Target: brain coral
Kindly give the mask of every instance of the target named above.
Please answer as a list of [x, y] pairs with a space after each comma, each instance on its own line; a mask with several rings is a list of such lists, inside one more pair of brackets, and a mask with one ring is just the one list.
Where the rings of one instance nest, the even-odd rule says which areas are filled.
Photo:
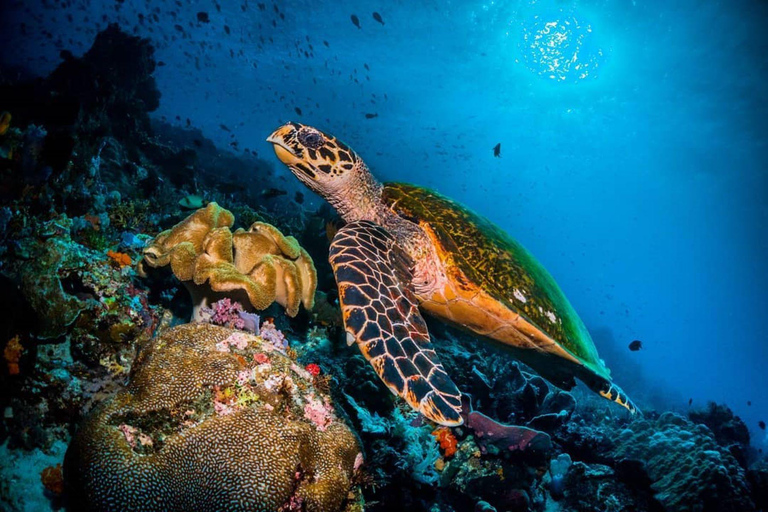
[[161, 233], [145, 248], [143, 258], [137, 268], [140, 275], [146, 275], [145, 266], [155, 267], [170, 266], [175, 276], [185, 284], [193, 298], [194, 306], [193, 318], [199, 319], [200, 308], [226, 296], [259, 310], [265, 309], [275, 301], [285, 307], [288, 316], [296, 316], [301, 303], [308, 309], [313, 308], [317, 277], [315, 268], [311, 258], [292, 236], [285, 237], [276, 227], [257, 221], [248, 230], [238, 229], [234, 233], [229, 230], [234, 221], [232, 213], [213, 202], [197, 211], [172, 228]]
[[112, 400], [99, 407], [86, 420], [68, 448], [64, 466], [67, 489], [75, 510], [226, 510], [273, 511], [282, 510], [335, 511], [346, 507], [356, 469], [362, 459], [356, 436], [335, 415], [328, 398], [312, 386], [311, 375], [259, 337], [210, 324], [186, 324], [170, 330], [150, 342], [138, 355], [129, 385]]
[[705, 426], [695, 424], [672, 413], [664, 413], [657, 421], [645, 420], [634, 422], [619, 434], [613, 456], [622, 459], [637, 459], [645, 461], [648, 474], [653, 481], [652, 488], [656, 493], [656, 498], [669, 510], [680, 512], [745, 512], [755, 509], [750, 499], [744, 470], [730, 453], [718, 445], [712, 432]]

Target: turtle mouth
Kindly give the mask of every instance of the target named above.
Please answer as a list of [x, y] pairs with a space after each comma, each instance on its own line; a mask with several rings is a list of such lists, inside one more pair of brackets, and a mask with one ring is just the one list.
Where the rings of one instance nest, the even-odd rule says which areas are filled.
[[300, 173], [312, 179], [317, 178], [312, 165], [307, 162], [297, 154], [297, 149], [286, 141], [291, 132], [296, 130], [288, 124], [279, 128], [268, 137], [266, 141], [272, 143], [275, 153], [279, 160], [292, 170], [296, 174], [298, 170]]
[[291, 159], [289, 158], [298, 159], [295, 149], [285, 141], [290, 134], [291, 129], [288, 125], [284, 125], [273, 132], [266, 140], [267, 142], [272, 143], [275, 151], [280, 160], [287, 164], [284, 158]]

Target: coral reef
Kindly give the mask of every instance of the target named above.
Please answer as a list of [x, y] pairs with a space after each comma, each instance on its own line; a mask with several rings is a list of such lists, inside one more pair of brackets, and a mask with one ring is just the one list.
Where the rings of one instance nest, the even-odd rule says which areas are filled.
[[[346, 502], [360, 449], [351, 430], [334, 415], [329, 399], [314, 389], [305, 371], [262, 339], [248, 333], [207, 324], [190, 324], [177, 327], [154, 339], [139, 355], [127, 388], [95, 411], [85, 422], [68, 449], [64, 473], [71, 497], [82, 510], [98, 510], [109, 504], [121, 509], [166, 510], [217, 510], [226, 505], [231, 510], [277, 510], [288, 503], [300, 503], [306, 511], [339, 511]], [[258, 364], [253, 356], [266, 352], [270, 361]]]
[[658, 420], [643, 420], [632, 423], [631, 428], [620, 432], [613, 454], [618, 459], [645, 460], [648, 475], [653, 482], [651, 486], [656, 493], [656, 498], [670, 510], [693, 510], [729, 512], [754, 510], [744, 470], [729, 452], [718, 445], [711, 431], [706, 427], [692, 424], [685, 419], [672, 413], [663, 413]]
[[200, 309], [223, 295], [232, 298], [240, 298], [240, 304], [262, 310], [276, 301], [284, 307], [289, 316], [296, 316], [301, 303], [308, 309], [312, 309], [317, 278], [312, 259], [293, 237], [286, 237], [274, 227], [258, 221], [247, 230], [239, 229], [232, 233], [229, 229], [234, 221], [233, 214], [219, 207], [215, 202], [194, 213], [172, 228], [159, 234], [144, 251], [139, 267], [140, 273], [146, 275], [145, 264], [151, 267], [170, 266], [175, 276], [185, 284], [193, 297], [194, 307], [193, 318], [200, 319]]

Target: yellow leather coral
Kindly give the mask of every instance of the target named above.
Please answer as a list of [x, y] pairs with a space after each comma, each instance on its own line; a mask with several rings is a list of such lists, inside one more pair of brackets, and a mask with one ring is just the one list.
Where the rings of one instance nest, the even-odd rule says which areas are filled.
[[139, 275], [146, 275], [144, 264], [154, 267], [170, 266], [175, 276], [185, 284], [192, 295], [194, 306], [193, 318], [199, 318], [200, 308], [226, 297], [259, 310], [265, 309], [274, 302], [281, 304], [289, 316], [296, 316], [301, 303], [309, 310], [313, 307], [317, 276], [311, 257], [292, 236], [285, 237], [276, 227], [257, 221], [247, 230], [239, 229], [232, 233], [230, 228], [234, 222], [233, 214], [215, 203], [210, 203], [207, 207], [200, 209], [172, 228], [161, 233], [146, 248], [138, 267]]

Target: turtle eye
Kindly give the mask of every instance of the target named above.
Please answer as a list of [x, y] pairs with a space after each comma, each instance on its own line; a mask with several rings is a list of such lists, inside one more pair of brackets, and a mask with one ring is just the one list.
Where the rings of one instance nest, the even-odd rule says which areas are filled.
[[324, 142], [324, 138], [322, 134], [314, 130], [301, 130], [298, 135], [298, 139], [300, 143], [304, 146], [308, 148], [315, 149], [321, 146]]

